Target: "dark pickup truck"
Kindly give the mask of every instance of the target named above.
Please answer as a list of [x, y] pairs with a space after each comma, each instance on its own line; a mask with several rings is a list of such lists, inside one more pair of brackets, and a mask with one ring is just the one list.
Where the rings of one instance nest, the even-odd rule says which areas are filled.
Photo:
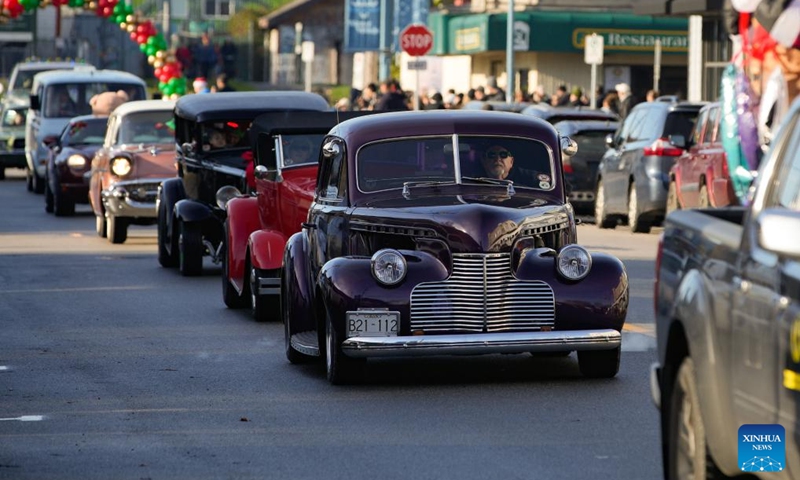
[[[800, 480], [800, 101], [795, 102], [762, 165], [749, 206], [714, 210], [683, 210], [668, 215], [657, 255], [654, 300], [659, 363], [652, 365], [651, 380], [653, 398], [660, 411], [665, 478], [719, 479], [748, 472], [759, 478]], [[757, 467], [739, 451], [739, 427], [751, 424], [778, 424], [785, 428], [785, 438], [779, 439], [785, 450], [785, 459], [754, 452], [753, 458], [766, 460]]]

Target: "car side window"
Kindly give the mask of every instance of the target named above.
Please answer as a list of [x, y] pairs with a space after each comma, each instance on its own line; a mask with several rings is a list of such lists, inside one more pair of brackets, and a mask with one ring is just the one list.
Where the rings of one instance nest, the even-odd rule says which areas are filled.
[[709, 144], [717, 142], [718, 129], [720, 112], [720, 108], [716, 106], [710, 109], [708, 116], [706, 120], [706, 126], [704, 136], [704, 143]]
[[765, 207], [777, 206], [800, 212], [800, 119], [795, 119], [794, 128], [791, 136], [781, 152], [784, 156], [778, 175], [774, 176], [776, 183]]
[[705, 143], [709, 143], [710, 137], [706, 128], [710, 110], [706, 109], [701, 112], [695, 125], [693, 129], [692, 136], [692, 145], [699, 145], [704, 142]]

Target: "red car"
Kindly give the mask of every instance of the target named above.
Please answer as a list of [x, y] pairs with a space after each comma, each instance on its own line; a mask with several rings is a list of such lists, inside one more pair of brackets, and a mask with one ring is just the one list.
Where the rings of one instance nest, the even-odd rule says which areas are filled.
[[671, 169], [667, 203], [667, 212], [685, 208], [721, 207], [738, 204], [729, 176], [726, 156], [721, 143], [721, 134], [719, 126], [721, 113], [720, 104], [716, 102], [702, 107], [690, 139], [684, 141], [688, 144], [688, 148], [678, 159]]
[[251, 136], [255, 158], [255, 195], [242, 196], [231, 186], [231, 199], [226, 203], [227, 215], [222, 249], [223, 269], [223, 299], [228, 308], [239, 308], [250, 305], [257, 320], [278, 319], [280, 310], [280, 281], [284, 249], [287, 239], [301, 229], [314, 195], [321, 144], [325, 134], [339, 122], [366, 112], [281, 111], [263, 114], [255, 119], [251, 127]]

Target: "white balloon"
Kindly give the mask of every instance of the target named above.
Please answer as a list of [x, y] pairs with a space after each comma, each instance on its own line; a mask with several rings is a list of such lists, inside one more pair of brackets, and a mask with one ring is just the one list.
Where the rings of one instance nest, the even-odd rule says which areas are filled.
[[741, 13], [751, 13], [755, 11], [757, 7], [761, 0], [731, 0], [731, 4], [735, 10]]

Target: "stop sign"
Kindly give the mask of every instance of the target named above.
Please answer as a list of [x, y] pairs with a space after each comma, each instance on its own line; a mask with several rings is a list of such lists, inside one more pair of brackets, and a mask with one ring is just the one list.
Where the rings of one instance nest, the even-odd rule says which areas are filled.
[[433, 45], [433, 35], [426, 26], [419, 24], [412, 24], [405, 28], [400, 35], [400, 45], [403, 51], [412, 56], [421, 56], [427, 54], [431, 49]]

